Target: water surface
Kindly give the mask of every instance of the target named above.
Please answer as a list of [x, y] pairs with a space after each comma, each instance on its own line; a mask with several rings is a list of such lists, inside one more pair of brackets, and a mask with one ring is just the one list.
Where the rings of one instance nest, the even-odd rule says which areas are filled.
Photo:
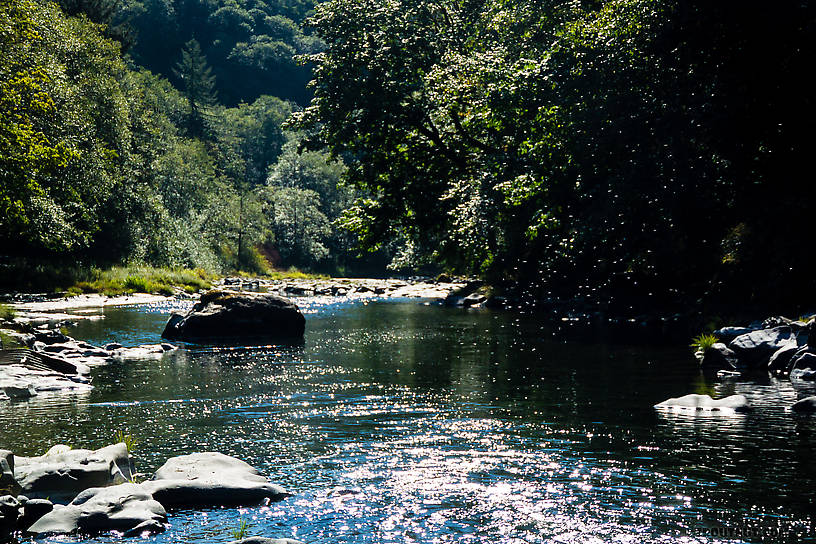
[[[816, 430], [814, 419], [792, 415], [787, 408], [799, 397], [816, 393], [812, 386], [792, 385], [789, 380], [705, 381], [685, 347], [649, 348], [560, 339], [547, 325], [528, 316], [447, 308], [404, 301], [308, 305], [305, 345], [244, 350], [185, 349], [160, 359], [119, 363], [93, 370], [94, 390], [82, 397], [46, 397], [0, 406], [0, 446], [24, 455], [41, 453], [57, 442], [92, 449], [110, 443], [119, 428], [137, 436], [137, 469], [149, 474], [171, 456], [198, 451], [218, 451], [244, 459], [293, 493], [289, 499], [262, 507], [173, 512], [168, 532], [148, 539], [152, 542], [228, 543], [241, 519], [250, 521], [250, 535], [297, 538], [309, 543], [452, 543], [816, 541], [813, 528]], [[115, 340], [126, 345], [156, 342], [171, 309], [162, 305], [104, 309], [105, 319], [83, 322], [69, 334], [99, 344]], [[756, 408], [749, 415], [671, 415], [655, 413], [653, 404], [691, 391], [717, 395], [744, 393]], [[69, 537], [64, 542], [117, 542], [115, 534], [91, 538]], [[766, 536], [743, 536], [746, 528]]]

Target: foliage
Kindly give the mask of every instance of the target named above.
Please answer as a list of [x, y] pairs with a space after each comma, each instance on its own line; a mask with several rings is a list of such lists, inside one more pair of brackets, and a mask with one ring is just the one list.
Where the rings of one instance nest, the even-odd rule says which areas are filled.
[[138, 443], [138, 442], [132, 434], [128, 433], [121, 429], [118, 429], [115, 434], [115, 443], [123, 443], [126, 445], [128, 452], [132, 452]]
[[693, 339], [691, 345], [695, 352], [698, 351], [704, 352], [711, 348], [713, 345], [719, 341], [715, 335], [711, 334], [704, 334], [699, 335]]
[[241, 518], [237, 527], [230, 532], [235, 540], [240, 540], [245, 539], [248, 535], [250, 525], [248, 521], [242, 518]]
[[215, 0], [204, 2], [196, 0], [122, 0], [117, 23], [127, 21], [138, 36], [131, 52], [136, 62], [166, 77], [172, 77], [174, 64], [179, 58], [189, 42], [194, 39], [200, 44], [200, 50], [216, 77], [216, 90], [226, 105], [234, 105], [243, 101], [251, 102], [265, 93], [304, 103], [309, 99], [305, 86], [310, 76], [308, 68], [298, 65], [293, 59], [294, 55], [318, 51], [320, 44], [315, 39], [303, 33], [298, 24], [313, 5], [313, 0], [254, 0], [250, 2], [237, 2], [233, 0]]
[[513, 0], [495, 2], [331, 0], [317, 6], [309, 23], [328, 48], [309, 57], [314, 66], [314, 99], [304, 111], [295, 113], [294, 127], [307, 132], [306, 148], [327, 149], [347, 165], [346, 179], [362, 193], [342, 222], [368, 247], [380, 247], [400, 238], [416, 259], [431, 258], [449, 268], [515, 284], [534, 297], [571, 296], [609, 308], [636, 311], [698, 299], [753, 304], [763, 296], [757, 285], [767, 286], [764, 303], [777, 303], [779, 290], [793, 298], [814, 281], [801, 248], [807, 246], [807, 212], [813, 201], [805, 179], [814, 97], [796, 80], [814, 53], [814, 6], [798, 3], [781, 7], [671, 0], [609, 0], [595, 3]]
[[7, 320], [11, 320], [15, 317], [16, 313], [15, 309], [11, 306], [4, 304], [0, 303], [0, 321]]

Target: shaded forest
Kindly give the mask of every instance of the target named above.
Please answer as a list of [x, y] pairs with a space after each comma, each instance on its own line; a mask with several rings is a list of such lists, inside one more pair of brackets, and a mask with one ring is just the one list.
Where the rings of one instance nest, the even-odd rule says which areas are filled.
[[814, 9], [809, 2], [757, 5], [668, 0], [558, 1], [508, 0], [331, 0], [322, 3], [261, 1], [63, 0], [62, 4], [28, 0], [1, 0], [0, 114], [0, 238], [6, 255], [44, 254], [168, 265], [251, 268], [266, 252], [283, 264], [336, 269], [360, 248], [388, 256], [396, 270], [430, 269], [481, 276], [497, 288], [535, 300], [574, 299], [596, 309], [677, 308], [698, 304], [799, 308], [816, 286], [809, 268], [812, 192], [808, 160], [813, 140], [813, 93], [801, 82], [814, 57]]

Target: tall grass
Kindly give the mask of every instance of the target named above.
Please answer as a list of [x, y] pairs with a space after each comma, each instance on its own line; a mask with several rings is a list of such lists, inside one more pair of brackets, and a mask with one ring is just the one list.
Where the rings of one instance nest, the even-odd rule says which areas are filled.
[[195, 292], [202, 289], [209, 289], [218, 277], [202, 269], [180, 269], [154, 268], [146, 266], [127, 266], [123, 267], [114, 267], [104, 270], [96, 268], [90, 270], [90, 278], [85, 281], [78, 281], [68, 288], [69, 293], [75, 294], [88, 293], [103, 293], [109, 295], [114, 295], [137, 292], [171, 295], [174, 287], [179, 287], [188, 292]]

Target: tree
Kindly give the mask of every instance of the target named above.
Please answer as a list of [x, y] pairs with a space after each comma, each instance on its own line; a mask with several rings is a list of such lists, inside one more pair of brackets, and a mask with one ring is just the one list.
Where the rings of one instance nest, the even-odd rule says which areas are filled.
[[184, 95], [187, 99], [189, 110], [188, 127], [192, 135], [200, 137], [203, 133], [206, 114], [208, 108], [216, 103], [215, 78], [197, 41], [193, 39], [186, 43], [181, 54], [181, 58], [174, 68], [173, 72], [179, 81]]
[[274, 242], [286, 262], [301, 266], [312, 266], [329, 255], [326, 245], [330, 232], [328, 220], [320, 210], [320, 201], [317, 193], [310, 190], [288, 187], [272, 187], [269, 194], [271, 227], [274, 234]]
[[[574, 296], [598, 302], [618, 299], [625, 311], [721, 293], [760, 295], [754, 286], [773, 284], [797, 297], [787, 285], [814, 285], [800, 251], [811, 201], [805, 177], [814, 99], [796, 79], [814, 51], [815, 6], [794, 3], [781, 8], [724, 3], [635, 0], [566, 3], [525, 0], [456, 2], [331, 0], [318, 6], [310, 23], [328, 48], [312, 58], [315, 73], [314, 98], [292, 125], [307, 132], [306, 148], [325, 148], [348, 165], [346, 179], [363, 193], [344, 221], [365, 245], [376, 247], [396, 238], [449, 267], [517, 284], [539, 297]], [[773, 247], [775, 263], [753, 247]]]

